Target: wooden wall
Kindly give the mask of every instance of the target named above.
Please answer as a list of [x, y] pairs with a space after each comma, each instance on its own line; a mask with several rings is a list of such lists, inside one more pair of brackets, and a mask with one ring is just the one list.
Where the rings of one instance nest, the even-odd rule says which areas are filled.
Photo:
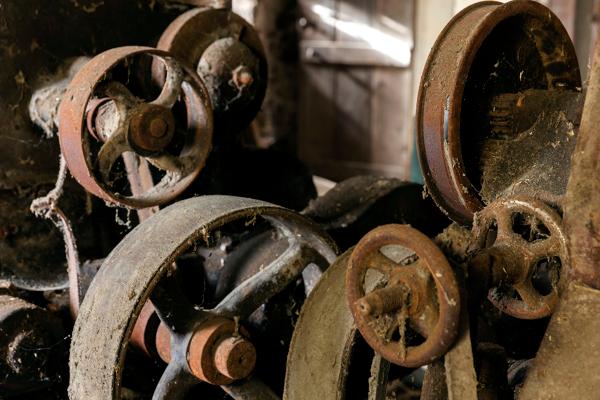
[[[411, 175], [411, 167], [416, 161], [414, 153], [414, 116], [421, 73], [430, 50], [439, 32], [455, 13], [478, 0], [298, 0], [300, 8], [301, 43], [308, 40], [343, 41], [355, 39], [313, 12], [316, 5], [333, 11], [335, 18], [344, 20], [348, 18], [376, 29], [384, 29], [382, 21], [393, 22], [411, 32], [410, 40], [414, 43], [409, 66], [397, 67], [335, 65], [324, 63], [302, 62], [297, 79], [299, 83], [298, 130], [298, 149], [300, 158], [310, 166], [315, 174], [334, 180], [340, 180], [357, 174], [372, 173], [408, 179]], [[593, 27], [600, 13], [600, 0], [539, 0], [557, 14], [575, 41], [583, 77], [587, 73], [589, 49], [595, 40]]]
[[[299, 77], [300, 91], [298, 148], [301, 159], [308, 163], [315, 174], [337, 181], [358, 174], [371, 173], [407, 178], [410, 173], [411, 153], [413, 140], [412, 129], [412, 91], [413, 73], [410, 67], [398, 67], [333, 65], [325, 63], [303, 63]], [[392, 25], [401, 30], [405, 29], [411, 42], [414, 16], [414, 4], [412, 0], [393, 1], [383, 0], [300, 0], [300, 10], [303, 17], [301, 40], [356, 41], [356, 34], [350, 34], [339, 29], [327, 19], [322, 19], [314, 10], [315, 5], [332, 11], [334, 17], [343, 20], [350, 19], [367, 27], [384, 30]]]

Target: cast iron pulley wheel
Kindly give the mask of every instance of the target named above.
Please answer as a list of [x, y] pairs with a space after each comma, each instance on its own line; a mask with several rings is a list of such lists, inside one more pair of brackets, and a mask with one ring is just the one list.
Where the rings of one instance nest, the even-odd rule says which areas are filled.
[[437, 204], [455, 221], [467, 224], [472, 222], [473, 214], [485, 206], [479, 194], [482, 184], [481, 160], [486, 155], [482, 150], [483, 142], [491, 136], [490, 109], [494, 97], [506, 93], [518, 93], [531, 89], [554, 91], [581, 90], [581, 78], [573, 44], [559, 20], [549, 9], [534, 1], [513, 1], [506, 3], [483, 1], [466, 8], [454, 17], [440, 34], [430, 53], [421, 80], [417, 109], [417, 144], [420, 163], [429, 192]]
[[[248, 318], [270, 299], [280, 294], [307, 272], [307, 266], [316, 266], [324, 270], [335, 258], [335, 244], [310, 221], [291, 211], [256, 200], [225, 196], [207, 196], [179, 202], [161, 211], [135, 228], [110, 254], [92, 283], [81, 306], [74, 330], [70, 358], [71, 375], [69, 392], [72, 399], [120, 399], [128, 344], [136, 321], [146, 301], [151, 300], [161, 321], [155, 336], [157, 356], [168, 363], [156, 385], [152, 387], [154, 399], [184, 398], [187, 393], [202, 382], [220, 386], [234, 399], [273, 399], [277, 397], [253, 370], [256, 357], [260, 360], [248, 328]], [[283, 238], [287, 245], [255, 269], [255, 273], [236, 285], [215, 304], [208, 305], [193, 299], [208, 295], [202, 282], [193, 282], [183, 273], [182, 265], [203, 265], [207, 243], [219, 243], [230, 230], [252, 230], [265, 225], [270, 227], [272, 240]]]
[[[167, 51], [196, 71], [206, 85], [210, 94], [215, 115], [216, 124], [220, 132], [235, 134], [247, 126], [256, 116], [262, 104], [266, 92], [268, 67], [261, 41], [254, 27], [238, 15], [226, 9], [197, 8], [180, 15], [166, 29], [157, 44], [157, 48]], [[157, 81], [164, 80], [164, 69], [160, 65], [154, 64], [154, 76]]]
[[476, 239], [472, 264], [483, 266], [493, 275], [491, 288], [488, 295], [489, 300], [502, 311], [517, 318], [526, 319], [536, 319], [546, 317], [552, 313], [558, 302], [560, 274], [567, 262], [566, 238], [562, 230], [562, 219], [556, 211], [541, 201], [525, 197], [501, 199], [488, 206], [476, 215], [473, 231]]
[[[193, 181], [204, 165], [211, 148], [213, 123], [209, 97], [205, 87], [196, 74], [180, 63], [169, 53], [146, 47], [122, 47], [109, 50], [96, 56], [76, 74], [63, 97], [59, 110], [60, 126], [59, 130], [61, 149], [71, 173], [86, 190], [111, 203], [137, 208], [143, 208], [158, 205], [174, 199]], [[160, 63], [166, 69], [166, 77], [159, 89], [144, 83], [145, 74], [150, 72], [149, 61]], [[124, 175], [138, 175], [149, 182], [150, 189], [137, 194]]]
[[[430, 363], [447, 352], [457, 335], [460, 304], [458, 285], [453, 271], [441, 250], [425, 235], [407, 225], [386, 225], [375, 229], [363, 237], [352, 252], [346, 277], [346, 290], [347, 300], [357, 326], [367, 343], [379, 354], [392, 363], [407, 367], [418, 367]], [[371, 270], [383, 275], [383, 285], [367, 293], [365, 289], [365, 278]], [[423, 343], [411, 346], [407, 338], [407, 323], [426, 339]]]

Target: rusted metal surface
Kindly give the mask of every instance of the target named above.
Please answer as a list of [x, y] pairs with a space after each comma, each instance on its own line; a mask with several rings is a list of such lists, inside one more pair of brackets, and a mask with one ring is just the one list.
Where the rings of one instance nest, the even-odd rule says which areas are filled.
[[504, 93], [516, 93], [527, 89], [576, 90], [581, 87], [579, 69], [573, 46], [560, 22], [547, 8], [533, 1], [515, 1], [504, 4], [485, 1], [468, 7], [454, 17], [441, 33], [430, 54], [422, 76], [418, 101], [417, 118], [419, 160], [429, 192], [438, 205], [454, 220], [461, 223], [470, 223], [474, 213], [484, 207], [479, 192], [481, 188], [481, 174], [479, 170], [480, 146], [490, 129], [487, 115], [492, 97]]
[[[370, 400], [380, 400], [388, 398], [412, 398], [406, 392], [405, 397], [397, 396], [394, 383], [403, 382], [397, 378], [398, 370], [393, 372], [388, 363], [375, 353], [359, 356], [367, 344], [362, 340], [349, 307], [344, 299], [346, 290], [345, 276], [350, 266], [350, 258], [354, 248], [346, 252], [327, 270], [306, 302], [296, 327], [288, 358], [284, 400], [311, 400], [315, 398], [337, 399], [366, 398]], [[461, 308], [463, 312], [459, 337], [457, 342], [443, 358], [428, 365], [421, 398], [441, 400], [450, 393], [452, 399], [476, 399], [477, 389], [477, 379], [475, 374], [467, 309]], [[436, 238], [436, 242], [443, 243], [449, 257], [454, 255], [451, 248], [466, 248], [464, 236], [469, 236], [469, 231], [458, 228], [445, 231]], [[373, 292], [386, 283], [384, 275], [368, 273], [365, 278], [366, 292]], [[411, 371], [402, 369], [401, 377]], [[446, 367], [450, 372], [446, 377]], [[366, 368], [371, 363], [371, 369]]]
[[130, 125], [129, 140], [132, 147], [142, 154], [146, 153], [155, 154], [163, 150], [170, 143], [173, 138], [175, 127], [175, 121], [172, 113], [164, 107], [150, 104], [143, 104], [133, 112], [130, 121]]
[[600, 140], [596, 132], [600, 123], [600, 45], [596, 44], [593, 65], [590, 75], [580, 128], [580, 132], [574, 154], [567, 189], [564, 211], [565, 227], [568, 237], [569, 254], [571, 261], [570, 273], [574, 279], [596, 289], [600, 289], [600, 245], [598, 229], [600, 225], [599, 184], [597, 179], [598, 173], [598, 152], [600, 148]]
[[[175, 398], [183, 395], [199, 381], [188, 372], [188, 351], [193, 332], [214, 315], [234, 315], [224, 318], [246, 324], [246, 319], [258, 307], [276, 294], [272, 288], [273, 271], [282, 267], [288, 283], [280, 282], [276, 285], [280, 292], [297, 280], [304, 268], [296, 268], [294, 273], [278, 260], [295, 254], [295, 246], [314, 248], [320, 257], [306, 258], [304, 266], [313, 262], [320, 264], [331, 262], [336, 254], [331, 241], [310, 222], [294, 213], [259, 201], [223, 196], [206, 196], [180, 202], [163, 210], [135, 229], [109, 256], [88, 291], [75, 326], [71, 351], [71, 373], [70, 398], [116, 398], [121, 390], [121, 373], [124, 367], [125, 350], [137, 317], [146, 301], [150, 296], [159, 316], [170, 333], [169, 363], [154, 391], [155, 398]], [[173, 263], [182, 254], [205, 242], [219, 239], [218, 229], [237, 220], [242, 227], [254, 226], [259, 218], [267, 222], [289, 242], [288, 249], [269, 264], [244, 281], [214, 305], [194, 306], [181, 289], [181, 279], [179, 268], [174, 268]], [[266, 393], [272, 390], [258, 382], [261, 378], [255, 375], [247, 384]], [[224, 386], [227, 393], [245, 384]], [[248, 287], [253, 289], [253, 297], [247, 293]], [[164, 342], [164, 333], [156, 335]]]
[[[133, 328], [131, 335], [131, 343], [144, 352], [148, 356], [153, 356], [157, 354], [162, 355], [161, 350], [164, 351], [168, 347], [170, 336], [169, 334], [164, 341], [160, 343], [164, 347], [159, 347], [159, 341], [158, 334], [159, 330], [160, 320], [151, 302], [146, 302], [143, 307]], [[163, 336], [161, 339], [165, 339]]]
[[67, 344], [63, 342], [65, 336], [60, 321], [46, 310], [18, 298], [1, 294], [0, 299], [0, 369], [2, 373], [0, 377], [0, 391], [3, 396], [10, 396], [23, 395], [52, 385], [60, 380], [60, 376], [64, 371], [60, 364], [65, 361], [64, 352]]
[[[490, 289], [488, 297], [491, 302], [502, 311], [517, 318], [534, 319], [546, 317], [552, 313], [557, 304], [559, 296], [559, 277], [567, 271], [560, 267], [569, 265], [565, 235], [562, 229], [562, 220], [557, 212], [538, 199], [523, 197], [516, 197], [496, 201], [477, 214], [473, 228], [476, 254], [470, 265], [475, 268], [474, 275], [482, 278], [480, 284]], [[536, 277], [546, 278], [545, 287], [536, 286]], [[520, 298], [507, 291], [507, 287], [513, 288]]]
[[580, 128], [580, 132], [572, 163], [565, 201], [564, 212], [564, 222], [567, 235], [570, 264], [568, 275], [570, 282], [549, 325], [539, 350], [534, 361], [518, 398], [527, 400], [537, 398], [541, 392], [548, 398], [574, 398], [591, 399], [597, 397], [597, 389], [600, 383], [597, 372], [600, 355], [600, 346], [597, 323], [597, 316], [600, 305], [600, 275], [598, 271], [598, 261], [600, 254], [596, 229], [599, 213], [597, 195], [597, 151], [600, 145], [596, 133], [598, 121], [600, 74], [600, 46], [596, 45], [592, 68]]
[[[224, 385], [240, 379], [246, 378], [253, 370], [256, 362], [256, 351], [253, 345], [240, 334], [236, 332], [236, 326], [233, 320], [225, 319], [213, 319], [202, 324], [194, 333], [190, 341], [187, 351], [187, 362], [193, 375], [206, 382], [216, 385]], [[226, 348], [231, 339], [235, 340], [234, 335], [238, 335], [238, 341], [241, 345], [237, 349], [231, 348]], [[238, 357], [239, 364], [236, 372], [229, 368], [233, 357]], [[232, 351], [239, 353], [233, 355]]]
[[[82, 68], [70, 83], [59, 108], [61, 149], [71, 172], [81, 185], [93, 194], [109, 202], [139, 208], [149, 207], [164, 203], [176, 197], [192, 182], [204, 165], [211, 149], [212, 131], [212, 115], [207, 92], [204, 86], [194, 73], [179, 65], [168, 53], [145, 47], [123, 47], [110, 50], [97, 56]], [[184, 99], [187, 120], [178, 130], [180, 145], [178, 150], [155, 152], [138, 151], [148, 143], [140, 143], [134, 124], [130, 130], [130, 119], [137, 119], [136, 113], [149, 106], [144, 104], [170, 109], [176, 106], [180, 93]], [[151, 56], [163, 62], [167, 71], [166, 79], [158, 97], [149, 103], [138, 100], [124, 85], [115, 80], [107, 81], [107, 76], [128, 58], [141, 55]], [[110, 175], [112, 166], [123, 152], [136, 152], [160, 170], [167, 174], [149, 191], [140, 196], [128, 195], [111, 186]], [[113, 115], [110, 137], [98, 149], [86, 129], [86, 113], [89, 101], [95, 96], [112, 98], [117, 116]], [[170, 119], [152, 119], [157, 124], [169, 126]], [[95, 158], [89, 155], [90, 151], [95, 154]], [[132, 142], [143, 146], [132, 146]], [[129, 132], [133, 132], [133, 141]], [[161, 111], [160, 116], [168, 111]], [[164, 144], [159, 138], [158, 143]]]
[[[173, 21], [165, 31], [157, 44], [157, 48], [168, 52], [198, 73], [208, 87], [215, 115], [215, 130], [220, 133], [214, 140], [231, 140], [255, 118], [262, 104], [266, 91], [268, 75], [267, 63], [259, 36], [253, 27], [242, 18], [228, 9], [198, 8], [186, 12]], [[162, 81], [164, 75], [161, 68], [154, 64], [153, 70], [155, 80]]]
[[[430, 239], [415, 229], [405, 225], [387, 225], [375, 229], [366, 235], [357, 245], [352, 253], [346, 278], [347, 300], [359, 330], [371, 347], [389, 361], [407, 367], [418, 367], [429, 363], [440, 357], [452, 346], [457, 333], [460, 310], [460, 296], [455, 276], [444, 255]], [[364, 280], [367, 272], [372, 269], [384, 274], [387, 284], [367, 294], [364, 287]], [[406, 338], [406, 321], [410, 321], [413, 328], [426, 338], [425, 342], [417, 346], [410, 346]], [[400, 259], [393, 259], [382, 253], [382, 247], [400, 246], [409, 251]], [[400, 331], [400, 340], [394, 340], [389, 336], [396, 330]]]
[[[3, 150], [0, 162], [0, 279], [10, 281], [13, 285], [34, 290], [59, 290], [67, 286], [64, 247], [60, 232], [50, 223], [35, 217], [29, 209], [32, 200], [45, 194], [53, 187], [59, 166], [58, 159], [60, 152], [57, 137], [48, 138], [46, 133], [31, 123], [28, 106], [34, 92], [47, 84], [67, 60], [84, 55], [89, 56], [110, 48], [128, 43], [132, 44], [151, 45], [149, 39], [158, 37], [172, 19], [181, 12], [182, 8], [167, 7], [164, 2], [105, 0], [101, 2], [94, 0], [58, 0], [50, 2], [43, 0], [0, 0], [0, 56], [3, 66], [0, 72], [0, 143]], [[66, 184], [66, 193], [61, 202], [61, 208], [70, 219], [78, 222], [74, 227], [79, 249], [85, 259], [102, 258], [119, 239], [113, 211], [102, 209], [100, 202], [86, 200], [86, 192], [68, 177]]]

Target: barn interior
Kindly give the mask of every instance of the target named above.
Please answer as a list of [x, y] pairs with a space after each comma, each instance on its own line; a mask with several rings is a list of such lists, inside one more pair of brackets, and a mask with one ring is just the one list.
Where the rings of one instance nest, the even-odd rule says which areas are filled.
[[296, 400], [420, 400], [597, 399], [600, 385], [600, 227], [600, 55], [597, 39], [600, 0], [481, 1], [461, 0], [0, 0], [0, 399], [33, 400], [133, 399]]

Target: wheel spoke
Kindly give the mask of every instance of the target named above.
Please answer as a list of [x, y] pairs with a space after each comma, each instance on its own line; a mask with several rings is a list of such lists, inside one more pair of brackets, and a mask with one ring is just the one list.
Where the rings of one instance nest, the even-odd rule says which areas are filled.
[[221, 386], [225, 392], [235, 400], [281, 400], [281, 398], [272, 391], [267, 385], [255, 378], [250, 378], [252, 379], [243, 382], [234, 384]]
[[123, 84], [119, 82], [115, 81], [110, 81], [99, 91], [107, 97], [109, 97], [114, 100], [119, 104], [125, 105], [127, 108], [131, 108], [137, 104], [138, 104], [142, 101], [135, 96], [134, 96], [128, 88]]
[[315, 250], [299, 241], [294, 241], [284, 252], [284, 253], [259, 272], [243, 282], [225, 297], [213, 311], [217, 314], [228, 317], [247, 316], [272, 297], [281, 292], [290, 284], [299, 277], [308, 264], [313, 263], [319, 265], [327, 264], [324, 258]]
[[170, 172], [179, 173], [184, 170], [184, 166], [183, 166], [178, 158], [170, 154], [165, 153], [158, 156], [152, 157], [147, 157], [148, 162], [149, 162], [156, 167], [162, 170]]
[[151, 300], [159, 317], [167, 326], [172, 332], [182, 333], [186, 332], [191, 324], [203, 314], [203, 311], [193, 305], [183, 292], [183, 286], [180, 275], [176, 267], [172, 266], [170, 271], [165, 274], [155, 288], [151, 295]]
[[112, 167], [116, 161], [124, 152], [133, 151], [127, 143], [126, 134], [126, 129], [121, 125], [117, 129], [102, 146], [98, 153], [97, 159], [99, 172], [104, 180], [108, 181]]
[[399, 265], [389, 258], [381, 253], [380, 250], [372, 253], [367, 261], [368, 265], [368, 268], [374, 269], [380, 272], [389, 276], [395, 268], [397, 268]]
[[539, 294], [533, 286], [529, 281], [519, 284], [514, 285], [514, 287], [520, 296], [523, 301], [531, 308], [535, 308], [535, 309], [539, 308], [543, 302], [543, 296]]
[[560, 243], [553, 235], [551, 237], [531, 243], [529, 246], [532, 253], [537, 256], [543, 255], [545, 256], [549, 256], [557, 254], [560, 252]]
[[497, 240], [513, 240], [516, 236], [513, 230], [512, 221], [512, 217], [510, 213], [501, 213], [496, 215], [497, 230]]
[[166, 108], [172, 108], [176, 102], [181, 92], [181, 87], [184, 75], [183, 71], [179, 64], [173, 58], [165, 58], [164, 62], [166, 70], [166, 76], [164, 85], [160, 94], [151, 104], [154, 104], [162, 106]]
[[152, 397], [153, 400], [168, 400], [183, 399], [190, 389], [198, 383], [198, 380], [181, 366], [176, 363], [172, 362], [167, 367], [163, 373], [156, 387]]

